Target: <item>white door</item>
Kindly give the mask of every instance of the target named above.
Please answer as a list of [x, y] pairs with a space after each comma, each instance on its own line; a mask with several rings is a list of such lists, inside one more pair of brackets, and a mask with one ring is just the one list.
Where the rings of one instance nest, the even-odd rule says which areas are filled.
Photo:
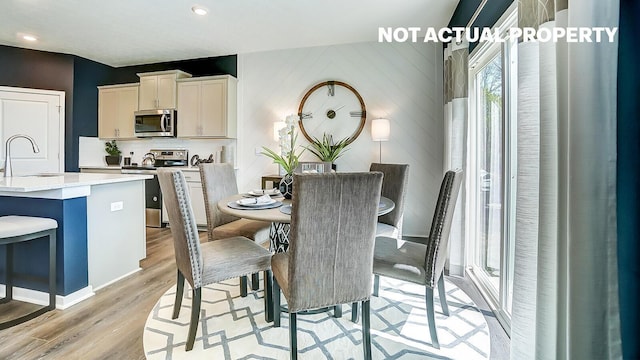
[[0, 139], [2, 140], [0, 164], [4, 168], [6, 140], [14, 134], [25, 134], [32, 137], [39, 148], [39, 153], [34, 153], [30, 143], [27, 139], [18, 138], [12, 141], [10, 151], [14, 176], [42, 173], [59, 173], [64, 171], [63, 130], [64, 106], [64, 92], [4, 87], [0, 87]]

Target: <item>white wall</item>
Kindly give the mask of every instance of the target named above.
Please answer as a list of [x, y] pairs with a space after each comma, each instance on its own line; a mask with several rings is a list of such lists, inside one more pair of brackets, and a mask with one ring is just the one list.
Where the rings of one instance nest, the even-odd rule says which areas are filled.
[[[391, 140], [382, 144], [382, 161], [386, 163], [410, 163], [409, 189], [405, 211], [404, 235], [427, 235], [443, 172], [443, 148], [442, 51], [440, 44], [396, 44], [360, 43], [354, 44], [284, 50], [238, 55], [239, 107], [237, 154], [239, 187], [241, 191], [259, 187], [261, 175], [277, 173], [278, 168], [265, 156], [255, 154], [255, 149], [265, 145], [277, 151], [277, 145], [272, 136], [272, 122], [283, 121], [287, 114], [296, 113], [301, 98], [310, 87], [319, 82], [329, 80], [341, 80], [355, 87], [364, 99], [368, 113], [366, 126], [358, 139], [349, 146], [349, 150], [337, 161], [338, 171], [367, 171], [371, 162], [378, 162], [378, 143], [371, 140], [370, 123], [372, 119], [383, 117], [391, 120]], [[304, 137], [300, 136], [298, 142], [307, 145]]]

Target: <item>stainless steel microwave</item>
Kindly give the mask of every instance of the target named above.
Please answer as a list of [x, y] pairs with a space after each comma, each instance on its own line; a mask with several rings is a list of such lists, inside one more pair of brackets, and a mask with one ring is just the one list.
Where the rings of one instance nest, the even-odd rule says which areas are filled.
[[137, 137], [176, 137], [176, 127], [177, 113], [175, 109], [160, 109], [158, 110], [148, 110], [138, 111], [134, 113], [135, 117], [134, 132]]

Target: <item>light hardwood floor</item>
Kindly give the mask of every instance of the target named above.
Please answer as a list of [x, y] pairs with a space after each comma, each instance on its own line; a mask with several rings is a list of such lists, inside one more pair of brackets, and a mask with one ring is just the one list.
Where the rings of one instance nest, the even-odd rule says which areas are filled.
[[142, 343], [142, 333], [147, 316], [161, 295], [175, 283], [175, 263], [171, 235], [168, 229], [157, 229], [147, 228], [147, 258], [141, 262], [142, 270], [112, 285], [97, 291], [95, 296], [63, 311], [55, 310], [47, 313], [35, 319], [9, 329], [0, 330], [0, 359], [145, 359]]
[[[145, 359], [142, 342], [142, 335], [147, 316], [161, 295], [175, 283], [175, 264], [172, 240], [170, 230], [147, 228], [147, 258], [141, 262], [142, 270], [112, 285], [97, 291], [95, 296], [63, 311], [55, 310], [18, 326], [0, 331], [0, 359], [111, 359], [126, 360]], [[470, 281], [459, 278], [450, 278], [470, 296], [483, 312], [489, 324], [491, 341], [491, 359], [509, 359], [509, 340], [484, 301]], [[7, 305], [0, 306], [0, 313], [29, 310], [30, 305]], [[206, 242], [206, 233], [200, 233], [201, 240]]]

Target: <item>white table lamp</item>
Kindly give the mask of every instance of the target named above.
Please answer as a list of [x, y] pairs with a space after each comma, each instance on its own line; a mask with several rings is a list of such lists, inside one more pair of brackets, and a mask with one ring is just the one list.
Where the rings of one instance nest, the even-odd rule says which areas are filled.
[[381, 164], [381, 143], [384, 141], [388, 141], [390, 136], [390, 121], [387, 119], [373, 119], [371, 126], [371, 131], [372, 141], [379, 141], [379, 160]]

